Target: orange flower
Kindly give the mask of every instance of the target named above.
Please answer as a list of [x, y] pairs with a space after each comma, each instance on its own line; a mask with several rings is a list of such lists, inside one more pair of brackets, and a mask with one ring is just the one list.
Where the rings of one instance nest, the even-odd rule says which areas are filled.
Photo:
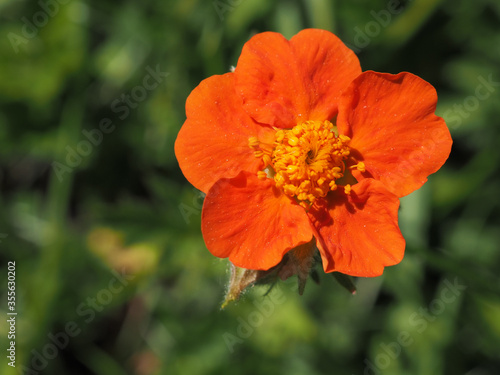
[[418, 77], [407, 72], [394, 75], [369, 71], [362, 73], [357, 57], [333, 33], [307, 28], [288, 41], [278, 33], [267, 32], [256, 35], [245, 44], [234, 72], [208, 78], [193, 90], [186, 103], [187, 118], [176, 140], [175, 152], [184, 175], [197, 188], [206, 193], [202, 216], [202, 232], [207, 248], [217, 257], [227, 257], [237, 267], [254, 270], [268, 270], [285, 260], [292, 265], [280, 274], [307, 272], [313, 252], [319, 249], [325, 273], [335, 271], [354, 276], [376, 276], [382, 274], [384, 267], [396, 264], [403, 258], [405, 243], [397, 224], [399, 199], [422, 186], [429, 175], [437, 171], [448, 157], [452, 141], [444, 120], [434, 114], [437, 98], [434, 87]]

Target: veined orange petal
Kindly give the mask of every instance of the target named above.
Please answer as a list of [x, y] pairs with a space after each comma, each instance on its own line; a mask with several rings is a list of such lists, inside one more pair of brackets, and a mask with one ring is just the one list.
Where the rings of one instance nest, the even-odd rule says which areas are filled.
[[436, 91], [429, 83], [412, 74], [404, 72], [396, 75], [368, 71], [356, 78], [341, 98], [337, 123], [339, 133], [351, 138], [350, 147], [358, 151], [360, 155], [359, 160], [364, 163], [367, 172], [353, 171], [353, 175], [359, 180], [365, 177], [372, 177], [383, 182], [387, 188], [399, 197], [404, 196], [419, 188], [427, 181], [427, 177], [438, 170], [449, 156], [452, 140], [448, 129], [443, 119], [434, 114], [437, 101]]
[[382, 275], [384, 267], [399, 263], [403, 259], [405, 243], [398, 226], [398, 215], [399, 199], [385, 188], [381, 182], [371, 179], [366, 179], [352, 186], [350, 194], [346, 195], [338, 191], [329, 194], [323, 202], [325, 206], [314, 205], [308, 213], [316, 232], [317, 245], [321, 255], [325, 272], [331, 272], [336, 271], [353, 276], [369, 277]]
[[202, 214], [202, 232], [207, 247], [213, 255], [223, 258], [228, 257], [233, 264], [242, 268], [260, 270], [267, 270], [280, 262], [284, 254], [297, 246], [311, 241], [313, 233], [307, 216], [303, 208], [291, 200], [276, 189], [272, 179], [259, 180], [256, 175], [246, 172], [242, 172], [233, 179], [221, 179], [210, 189], [205, 199]]
[[228, 73], [220, 76], [213, 76], [201, 82], [199, 86], [193, 90], [186, 102], [186, 114], [187, 118], [180, 131], [175, 143], [175, 153], [181, 169], [185, 177], [197, 188], [206, 193], [213, 184], [222, 177], [230, 178], [236, 176], [240, 171], [244, 170], [256, 173], [259, 169], [262, 161], [254, 156], [254, 151], [248, 145], [248, 137], [255, 136], [262, 140], [268, 139], [271, 144], [274, 137], [274, 130], [258, 124], [243, 110], [241, 99], [234, 91], [234, 73]]
[[300, 32], [288, 41], [280, 34], [272, 32], [261, 33], [250, 39], [244, 46], [235, 71], [237, 92], [241, 94], [244, 101], [244, 106], [248, 113], [258, 122], [281, 128], [290, 128], [299, 123], [310, 120], [329, 120], [337, 114], [340, 95], [354, 78], [362, 72], [356, 55], [333, 34], [325, 30], [307, 29]]

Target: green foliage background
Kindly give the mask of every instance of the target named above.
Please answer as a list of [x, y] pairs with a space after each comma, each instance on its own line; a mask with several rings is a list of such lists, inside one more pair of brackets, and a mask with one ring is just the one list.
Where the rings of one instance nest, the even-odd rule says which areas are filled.
[[[496, 0], [402, 0], [400, 9], [391, 7], [399, 1], [256, 0], [78, 1], [26, 1], [0, 0], [0, 168], [1, 350], [0, 374], [87, 374], [110, 375], [135, 374], [446, 374], [493, 375], [500, 372], [500, 230], [500, 104], [500, 3]], [[256, 32], [277, 31], [289, 38], [307, 26], [331, 30], [358, 53], [363, 69], [390, 72], [410, 71], [433, 83], [439, 94], [437, 113], [446, 119], [455, 142], [449, 161], [423, 188], [402, 200], [400, 224], [408, 244], [404, 262], [386, 270], [383, 277], [357, 280], [358, 294], [352, 297], [328, 275], [321, 274], [320, 286], [310, 282], [300, 298], [293, 280], [280, 284], [266, 296], [267, 288], [255, 287], [237, 303], [220, 311], [227, 275], [227, 262], [210, 256], [199, 233], [202, 196], [186, 182], [178, 167], [173, 150], [174, 139], [185, 118], [184, 103], [191, 90], [205, 77], [226, 72], [236, 63], [243, 44]], [[7, 366], [7, 261], [16, 262], [16, 369]], [[81, 142], [107, 118], [112, 130], [88, 150]], [[141, 91], [150, 69], [163, 72], [155, 89]], [[123, 96], [143, 93], [147, 95], [124, 106]], [[54, 162], [67, 165], [69, 157], [75, 167], [54, 168]], [[84, 156], [67, 156], [79, 150]]]

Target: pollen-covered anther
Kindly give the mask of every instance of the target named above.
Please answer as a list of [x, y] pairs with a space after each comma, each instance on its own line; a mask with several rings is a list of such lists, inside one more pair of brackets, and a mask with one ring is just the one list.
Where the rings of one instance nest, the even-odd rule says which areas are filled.
[[269, 156], [271, 155], [265, 154], [264, 153], [263, 159], [264, 165], [267, 166], [271, 165], [272, 161], [271, 157]]
[[[263, 179], [269, 177], [269, 173], [264, 170], [272, 164], [271, 156], [273, 145], [264, 143], [260, 141], [257, 137], [253, 136], [248, 138], [248, 145], [253, 151], [255, 158], [262, 159], [263, 164], [262, 165], [262, 169], [263, 170], [259, 171], [258, 177]], [[268, 177], [262, 177], [266, 175]]]
[[253, 136], [248, 139], [248, 144], [250, 148], [254, 149], [258, 147], [260, 143], [257, 137]]
[[344, 162], [350, 154], [350, 149], [348, 145], [350, 138], [342, 135], [336, 136], [334, 130], [334, 125], [328, 121], [306, 121], [289, 130], [276, 130], [273, 150], [269, 158], [262, 157], [274, 170], [274, 178], [277, 187], [282, 189], [287, 196], [295, 198], [303, 207], [307, 208], [318, 198], [325, 197], [329, 192], [337, 189], [336, 180], [343, 177], [343, 173], [345, 169]]
[[365, 172], [366, 170], [365, 164], [362, 162], [358, 162], [358, 163], [349, 167], [351, 170], [356, 169], [361, 172]]
[[264, 179], [268, 178], [267, 173], [264, 171], [258, 171], [257, 173], [257, 177], [262, 180], [266, 180]]
[[254, 152], [255, 157], [258, 158], [263, 158], [264, 154], [263, 151], [259, 150], [258, 150]]

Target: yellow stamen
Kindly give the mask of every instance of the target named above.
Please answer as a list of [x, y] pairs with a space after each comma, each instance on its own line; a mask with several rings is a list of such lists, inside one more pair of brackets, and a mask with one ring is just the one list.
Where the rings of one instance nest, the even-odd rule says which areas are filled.
[[358, 162], [358, 163], [349, 167], [352, 171], [352, 169], [356, 169], [361, 172], [365, 172], [366, 171], [365, 164], [362, 162]]
[[263, 151], [259, 150], [257, 151], [255, 151], [254, 154], [256, 158], [263, 158], [264, 154]]
[[258, 147], [260, 143], [257, 137], [253, 136], [249, 138], [248, 143], [249, 147], [252, 148], [256, 148]]
[[257, 174], [258, 178], [262, 180], [266, 179], [267, 177], [267, 173], [264, 171], [258, 171]]
[[[277, 187], [281, 189], [287, 196], [297, 199], [303, 208], [308, 208], [317, 198], [324, 197], [330, 192], [337, 189], [336, 180], [343, 177], [345, 168], [344, 163], [350, 153], [350, 149], [347, 144], [351, 140], [344, 135], [336, 136], [334, 126], [330, 121], [306, 121], [289, 130], [276, 130], [273, 146], [260, 144], [258, 139], [251, 137], [248, 142], [257, 157], [261, 156], [265, 165], [272, 169], [274, 173], [271, 178], [274, 178]], [[259, 178], [263, 178], [262, 171], [258, 173]], [[350, 190], [350, 186], [344, 189]]]
[[[350, 149], [348, 145], [350, 138], [344, 135], [337, 135], [335, 127], [330, 121], [307, 121], [287, 130], [280, 129], [276, 131], [273, 143], [262, 142], [256, 137], [250, 137], [248, 141], [249, 147], [254, 151], [254, 155], [263, 161], [262, 170], [256, 173], [259, 179], [273, 178], [277, 188], [282, 190], [284, 194], [296, 200], [303, 207], [307, 209], [316, 199], [324, 197], [331, 191], [337, 190], [338, 186], [336, 181], [344, 176], [346, 159], [350, 156]], [[364, 172], [365, 168], [364, 163], [360, 162], [348, 168]], [[351, 184], [343, 186], [345, 194], [351, 194]]]
[[272, 161], [271, 157], [269, 155], [265, 154], [263, 157], [263, 161], [265, 166], [271, 165]]
[[299, 142], [298, 138], [293, 136], [289, 138], [288, 137], [288, 141], [289, 145], [294, 146], [296, 146]]

